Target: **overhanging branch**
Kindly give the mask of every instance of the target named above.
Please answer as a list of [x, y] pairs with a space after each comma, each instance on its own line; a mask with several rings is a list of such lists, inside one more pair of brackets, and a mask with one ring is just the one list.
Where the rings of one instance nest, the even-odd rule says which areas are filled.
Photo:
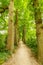
[[0, 8], [0, 13], [2, 13], [6, 11], [4, 10], [8, 10], [8, 6], [6, 7]]

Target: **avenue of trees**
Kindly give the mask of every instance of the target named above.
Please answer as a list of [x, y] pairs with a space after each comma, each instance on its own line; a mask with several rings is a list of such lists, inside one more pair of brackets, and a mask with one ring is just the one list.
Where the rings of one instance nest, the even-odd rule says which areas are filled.
[[19, 45], [19, 42], [21, 39], [24, 43], [25, 44], [29, 47], [30, 47], [34, 55], [41, 64], [43, 65], [43, 0], [0, 0], [0, 56], [1, 60], [0, 58], [0, 64], [4, 62], [5, 61], [7, 56], [11, 53], [12, 54], [17, 46]]

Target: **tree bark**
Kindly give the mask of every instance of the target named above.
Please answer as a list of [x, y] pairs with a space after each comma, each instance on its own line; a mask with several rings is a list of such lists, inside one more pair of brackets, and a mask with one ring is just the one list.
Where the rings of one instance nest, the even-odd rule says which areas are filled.
[[38, 0], [34, 0], [34, 2], [33, 3], [35, 4], [33, 4], [35, 9], [34, 11], [35, 17], [36, 29], [36, 33], [38, 46], [38, 60], [42, 65], [43, 63], [43, 26], [42, 22], [40, 9], [39, 6]]
[[26, 43], [26, 32], [25, 23], [23, 27], [22, 39], [23, 42]]
[[15, 32], [14, 37], [14, 44], [17, 45], [18, 45], [19, 39], [19, 34], [18, 23], [18, 10], [17, 8], [15, 14], [15, 18], [14, 29], [14, 34]]
[[10, 0], [9, 11], [9, 16], [8, 29], [8, 34], [7, 45], [7, 49], [12, 52], [13, 52], [14, 48], [14, 19], [13, 21], [14, 17], [14, 0]]

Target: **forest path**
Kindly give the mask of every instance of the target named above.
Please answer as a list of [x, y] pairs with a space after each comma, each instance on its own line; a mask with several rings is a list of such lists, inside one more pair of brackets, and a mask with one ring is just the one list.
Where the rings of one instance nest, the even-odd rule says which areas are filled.
[[19, 42], [19, 47], [16, 52], [16, 53], [12, 55], [12, 56], [8, 61], [1, 65], [39, 65], [36, 61], [34, 57], [32, 57], [30, 49], [27, 48], [25, 44], [24, 45], [22, 41]]

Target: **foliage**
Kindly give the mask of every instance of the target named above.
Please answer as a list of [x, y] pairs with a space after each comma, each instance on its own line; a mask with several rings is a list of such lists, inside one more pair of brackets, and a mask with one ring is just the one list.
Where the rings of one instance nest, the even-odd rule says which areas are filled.
[[7, 59], [8, 61], [9, 56], [10, 57], [9, 53], [4, 51], [5, 52], [0, 52], [0, 65], [2, 65], [2, 63], [4, 63]]
[[38, 50], [36, 39], [31, 37], [30, 40], [29, 38], [26, 44], [29, 48], [30, 47], [35, 57], [37, 57], [37, 50], [38, 52], [37, 48]]
[[4, 51], [5, 49], [6, 44], [5, 43], [6, 35], [0, 34], [0, 51]]
[[[37, 42], [36, 42], [37, 40], [36, 40], [36, 24], [35, 24], [35, 20], [34, 20], [34, 7], [33, 7], [33, 2], [34, 0], [14, 0], [14, 14], [15, 14], [16, 8], [18, 10], [18, 28], [20, 33], [20, 38], [22, 38], [22, 31], [23, 31], [23, 27], [25, 25], [26, 28], [26, 44], [28, 47], [30, 47], [36, 56], [37, 55]], [[8, 18], [10, 18], [8, 17], [8, 10], [5, 10], [3, 13], [0, 13], [0, 31], [3, 31], [4, 30], [4, 31], [6, 30], [6, 31], [8, 31]], [[0, 51], [3, 51], [3, 49], [5, 49], [5, 46], [6, 46], [6, 32], [5, 32], [5, 34], [2, 34], [0, 33]], [[10, 2], [10, 0], [0, 0], [0, 11], [3, 10], [3, 8], [5, 8], [5, 7], [9, 6], [9, 2]], [[43, 0], [39, 0], [39, 6], [42, 14], [42, 19], [43, 19]], [[5, 60], [4, 58], [6, 57], [7, 54], [6, 53], [0, 52], [0, 57]], [[14, 16], [14, 22], [15, 22], [15, 16]], [[2, 63], [3, 61], [1, 62]], [[2, 32], [2, 33], [4, 33]], [[4, 56], [4, 57], [3, 57]], [[3, 58], [2, 57], [3, 57]]]

